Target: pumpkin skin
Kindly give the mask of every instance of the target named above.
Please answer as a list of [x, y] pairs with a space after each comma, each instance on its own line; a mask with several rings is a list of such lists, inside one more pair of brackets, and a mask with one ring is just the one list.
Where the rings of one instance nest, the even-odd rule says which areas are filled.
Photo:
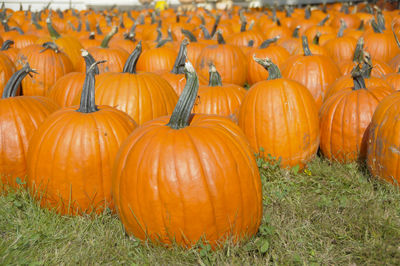
[[[170, 245], [174, 242], [188, 249], [202, 238], [215, 248], [225, 239], [230, 238], [235, 242], [256, 233], [262, 216], [262, 204], [261, 183], [254, 157], [250, 150], [246, 139], [238, 126], [228, 119], [220, 116], [204, 115], [194, 115], [190, 123], [179, 129], [174, 129], [167, 125], [169, 117], [160, 118], [146, 123], [132, 133], [122, 145], [117, 157], [113, 173], [113, 195], [119, 216], [127, 233], [141, 239], [149, 238], [153, 242]], [[193, 78], [187, 76], [188, 82], [197, 83]], [[193, 92], [192, 96], [193, 104], [197, 94]], [[193, 105], [188, 105], [189, 114]], [[215, 159], [223, 156], [224, 160]], [[193, 68], [191, 74], [195, 73]], [[181, 96], [185, 94], [185, 89]]]
[[306, 87], [311, 92], [316, 102], [318, 110], [322, 104], [325, 94], [330, 84], [332, 84], [336, 79], [340, 77], [340, 73], [338, 68], [331, 58], [321, 55], [296, 55], [289, 58], [282, 66], [282, 73], [283, 77], [297, 81]]
[[277, 78], [270, 80], [262, 81], [255, 84], [248, 91], [241, 105], [239, 115], [239, 126], [244, 132], [249, 141], [251, 146], [255, 152], [265, 155], [269, 154], [276, 159], [281, 158], [281, 167], [292, 167], [297, 165], [302, 168], [316, 154], [319, 144], [318, 110], [314, 100], [310, 92], [302, 85], [295, 81], [284, 78]]
[[341, 90], [325, 101], [320, 110], [320, 129], [321, 135], [320, 146], [324, 156], [331, 160], [335, 160], [341, 163], [347, 163], [359, 160], [365, 160], [367, 153], [367, 141], [369, 126], [374, 112], [378, 104], [386, 96], [393, 92], [384, 87], [374, 87], [354, 90], [354, 87]]
[[[27, 184], [35, 198], [40, 201], [41, 206], [52, 209], [61, 214], [101, 213], [107, 207], [113, 209], [111, 194], [111, 176], [114, 159], [121, 143], [136, 128], [136, 123], [126, 114], [108, 106], [94, 106], [94, 69], [89, 69], [83, 88], [81, 106], [64, 108], [52, 114], [41, 124], [30, 140], [27, 158], [28, 177]], [[48, 158], [52, 158], [50, 163]]]
[[0, 53], [0, 92], [2, 95], [3, 91], [3, 90], [6, 84], [11, 77], [16, 71], [16, 68], [14, 64], [11, 60], [5, 53], [1, 52]]
[[71, 62], [67, 55], [57, 49], [50, 48], [46, 49], [43, 46], [35, 44], [36, 45], [31, 45], [20, 50], [17, 62], [17, 68], [21, 68], [28, 61], [33, 69], [37, 70], [38, 74], [31, 77], [26, 77], [22, 82], [22, 86], [23, 94], [29, 96], [44, 96], [47, 90], [55, 83], [57, 79], [72, 71], [73, 67]]
[[[18, 96], [16, 97], [9, 97], [0, 99], [0, 160], [1, 183], [15, 188], [18, 186], [16, 182], [17, 176], [24, 183], [27, 172], [26, 161], [29, 140], [38, 127], [43, 121], [48, 116], [59, 108], [53, 101], [45, 97], [39, 96]], [[27, 66], [19, 71], [31, 71], [30, 67]], [[20, 85], [16, 84], [15, 91]]]
[[400, 67], [399, 70], [397, 73], [392, 73], [385, 75], [384, 80], [390, 85], [391, 85], [394, 90], [400, 90]]
[[158, 48], [154, 48], [146, 50], [141, 55], [137, 64], [137, 70], [140, 71], [152, 72], [163, 71], [169, 71], [173, 68], [175, 60], [178, 54], [176, 50], [168, 47], [160, 47]]
[[396, 185], [399, 186], [400, 182], [399, 152], [400, 140], [399, 135], [400, 125], [398, 119], [398, 115], [400, 112], [400, 92], [396, 92], [383, 99], [377, 107], [372, 118], [368, 138], [368, 147], [367, 162], [368, 168], [372, 176], [376, 176]]
[[46, 92], [46, 97], [47, 97], [53, 100], [62, 107], [70, 106], [74, 104], [74, 99], [79, 98], [80, 100], [82, 88], [85, 78], [85, 74], [80, 72], [70, 72], [57, 80]]

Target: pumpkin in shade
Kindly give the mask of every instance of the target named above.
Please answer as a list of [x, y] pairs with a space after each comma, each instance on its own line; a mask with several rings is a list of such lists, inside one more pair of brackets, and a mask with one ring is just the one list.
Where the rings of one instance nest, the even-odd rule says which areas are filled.
[[241, 105], [239, 115], [239, 126], [241, 127], [255, 152], [267, 155], [269, 154], [276, 159], [281, 158], [281, 167], [292, 167], [297, 165], [302, 167], [313, 158], [317, 151], [319, 144], [318, 110], [314, 100], [311, 94], [306, 87], [295, 81], [282, 77], [278, 67], [267, 58], [263, 60], [256, 58], [254, 59], [266, 68], [269, 74], [268, 80], [258, 82], [251, 87], [245, 97]]
[[392, 91], [384, 87], [366, 87], [361, 70], [358, 66], [353, 72], [352, 75], [354, 86], [349, 88], [343, 89], [335, 94], [325, 101], [320, 110], [320, 130], [321, 134], [320, 145], [322, 153], [330, 160], [335, 160], [344, 163], [365, 159], [367, 151], [367, 143], [368, 129], [374, 112], [378, 104], [385, 96], [389, 95]]
[[87, 48], [87, 51], [92, 55], [95, 60], [105, 60], [108, 61], [98, 66], [100, 73], [111, 72], [118, 72], [122, 71], [125, 63], [129, 56], [128, 52], [121, 48], [110, 48], [109, 43], [112, 38], [118, 31], [118, 27], [114, 26], [111, 30], [104, 38], [100, 45], [101, 46]]
[[372, 176], [376, 176], [396, 185], [400, 187], [400, 168], [399, 164], [400, 160], [399, 156], [400, 154], [400, 124], [398, 118], [400, 114], [400, 92], [395, 92], [382, 100], [376, 108], [370, 125], [368, 137], [368, 143], [367, 162], [368, 168]]
[[136, 65], [141, 54], [141, 41], [137, 46], [128, 59], [125, 65], [122, 73], [114, 73], [112, 72], [100, 74], [97, 79], [96, 86], [96, 104], [112, 106], [120, 110], [125, 112], [133, 118], [139, 125], [147, 121], [166, 115], [171, 114], [178, 98], [174, 90], [165, 79], [154, 73], [136, 73]]
[[385, 81], [390, 85], [391, 85], [394, 90], [400, 90], [400, 65], [396, 73], [390, 73], [384, 76]]
[[240, 106], [246, 93], [245, 89], [237, 85], [233, 84], [223, 84], [220, 76], [215, 66], [211, 64], [209, 72], [209, 85], [200, 85], [198, 93], [199, 99], [198, 103], [194, 107], [193, 112], [201, 114], [212, 114], [226, 116], [230, 118], [236, 122]]
[[0, 92], [3, 93], [3, 90], [8, 81], [11, 77], [16, 71], [16, 67], [13, 62], [5, 53], [1, 52], [0, 53]]
[[239, 47], [232, 45], [226, 44], [220, 31], [217, 32], [218, 40], [218, 44], [214, 45], [210, 45], [204, 48], [198, 58], [196, 65], [196, 69], [198, 72], [200, 77], [207, 81], [208, 75], [208, 67], [211, 62], [220, 70], [220, 74], [222, 78], [222, 82], [230, 84], [236, 84], [241, 86], [245, 84], [246, 80], [246, 68], [247, 70], [246, 62], [246, 58], [242, 51]]
[[163, 78], [168, 81], [168, 82], [173, 88], [178, 96], [181, 94], [186, 83], [186, 81], [184, 73], [184, 68], [185, 62], [187, 58], [187, 47], [189, 43], [187, 39], [183, 39], [181, 43], [180, 49], [177, 56], [173, 67], [171, 71], [160, 71], [155, 73], [158, 74]]
[[133, 132], [121, 146], [115, 162], [113, 174], [113, 197], [118, 213], [127, 233], [143, 240], [149, 239], [153, 242], [169, 245], [173, 243], [189, 248], [201, 240], [207, 242], [215, 249], [227, 239], [231, 239], [235, 242], [252, 236], [257, 232], [262, 216], [262, 205], [261, 182], [254, 156], [250, 150], [246, 139], [239, 127], [225, 117], [209, 115], [190, 115], [197, 97], [198, 79], [193, 67], [190, 63], [186, 63], [185, 69], [187, 82], [172, 115], [147, 122]]
[[340, 77], [340, 73], [335, 63], [329, 57], [321, 55], [314, 55], [309, 51], [307, 38], [304, 35], [302, 38], [304, 54], [302, 55], [296, 55], [289, 58], [282, 66], [282, 76], [289, 79], [297, 81], [306, 87], [312, 94], [316, 102], [318, 110], [321, 105], [327, 89], [336, 79]]
[[53, 101], [45, 97], [39, 96], [15, 96], [24, 77], [34, 71], [30, 67], [27, 63], [23, 68], [16, 72], [9, 80], [4, 89], [0, 103], [0, 173], [1, 183], [13, 187], [17, 187], [16, 178], [19, 178], [24, 183], [27, 172], [26, 167], [26, 159], [28, 147], [28, 143], [32, 135], [45, 118], [59, 108]]
[[3, 53], [7, 55], [12, 62], [16, 62], [17, 61], [17, 57], [20, 49], [13, 47], [14, 42], [11, 40], [6, 40], [2, 45], [0, 49], [1, 53]]
[[55, 210], [59, 214], [101, 213], [106, 207], [113, 208], [111, 193], [111, 181], [112, 168], [115, 157], [121, 143], [133, 130], [136, 126], [135, 122], [125, 113], [108, 106], [96, 106], [94, 97], [95, 75], [96, 62], [88, 69], [83, 87], [81, 102], [79, 107], [64, 108], [52, 114], [41, 124], [30, 140], [27, 158], [28, 177], [27, 184], [34, 198], [40, 201], [41, 206]]
[[[74, 100], [79, 99], [80, 101], [82, 89], [84, 83], [85, 77], [85, 73], [79, 72], [70, 72], [57, 80], [46, 92], [46, 97], [53, 99], [56, 103], [62, 107], [74, 105]], [[87, 52], [83, 52], [83, 58], [86, 58], [87, 63], [87, 72], [89, 68], [95, 62], [94, 58]], [[79, 104], [79, 101], [76, 102]]]
[[20, 68], [27, 62], [35, 69], [37, 70], [39, 74], [32, 77], [26, 77], [22, 82], [23, 95], [33, 95], [44, 96], [46, 92], [56, 81], [57, 79], [74, 70], [72, 64], [68, 56], [63, 52], [59, 50], [58, 46], [51, 42], [47, 42], [42, 45], [31, 45], [20, 50], [17, 62], [17, 68]]

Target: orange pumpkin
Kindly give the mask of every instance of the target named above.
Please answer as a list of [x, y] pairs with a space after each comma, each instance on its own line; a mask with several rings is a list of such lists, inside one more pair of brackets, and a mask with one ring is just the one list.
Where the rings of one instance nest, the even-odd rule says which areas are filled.
[[[113, 195], [119, 216], [127, 233], [143, 240], [148, 239], [154, 242], [169, 245], [176, 243], [181, 246], [190, 248], [201, 239], [215, 248], [228, 238], [235, 242], [251, 236], [257, 232], [262, 216], [262, 205], [261, 182], [256, 162], [245, 137], [237, 125], [228, 119], [220, 116], [204, 115], [190, 115], [197, 96], [198, 80], [193, 67], [188, 62], [185, 67], [187, 84], [171, 117], [164, 117], [146, 123], [132, 133], [122, 145], [117, 157], [113, 173]], [[152, 211], [143, 212], [144, 209]]]
[[318, 110], [312, 95], [306, 87], [295, 81], [282, 77], [277, 66], [268, 59], [262, 60], [257, 58], [256, 60], [266, 68], [269, 73], [268, 80], [258, 82], [250, 88], [241, 105], [239, 115], [239, 124], [249, 141], [254, 151], [263, 156], [269, 155], [277, 159], [281, 159], [281, 167], [292, 167], [297, 165], [303, 168], [315, 155], [319, 145]]
[[52, 114], [41, 124], [30, 140], [27, 158], [28, 177], [27, 184], [34, 198], [40, 201], [41, 206], [52, 209], [61, 214], [101, 213], [107, 207], [113, 209], [111, 194], [111, 176], [114, 159], [121, 143], [133, 130], [136, 126], [135, 122], [126, 114], [108, 106], [96, 106], [94, 96], [95, 76], [94, 63], [86, 75], [80, 106], [64, 108]]

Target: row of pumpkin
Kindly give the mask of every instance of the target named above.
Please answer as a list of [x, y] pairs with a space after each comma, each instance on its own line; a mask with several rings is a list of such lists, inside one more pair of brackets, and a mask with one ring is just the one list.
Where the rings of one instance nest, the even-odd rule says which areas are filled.
[[[345, 9], [327, 14], [322, 10], [292, 9], [284, 15], [275, 10], [271, 18], [257, 11], [223, 12], [215, 14], [200, 10], [193, 14], [176, 14], [169, 9], [160, 14], [150, 11], [118, 13], [112, 10], [101, 14], [90, 11], [41, 12], [48, 15], [45, 30], [40, 34], [38, 14], [27, 11], [15, 12], [3, 9], [3, 48], [0, 53], [4, 66], [3, 96], [0, 102], [0, 167], [2, 183], [11, 186], [26, 183], [31, 193], [43, 206], [53, 208], [61, 214], [100, 212], [106, 207], [116, 209], [128, 233], [143, 239], [147, 238], [169, 244], [173, 241], [188, 247], [204, 236], [215, 247], [221, 238], [233, 237], [234, 241], [255, 234], [262, 216], [261, 182], [253, 153], [280, 158], [282, 167], [305, 166], [315, 155], [319, 147], [328, 159], [346, 162], [367, 158], [371, 173], [393, 182], [400, 180], [397, 164], [400, 151], [397, 124], [400, 76], [388, 64], [397, 66], [400, 48], [396, 45], [397, 13], [377, 10], [376, 15], [360, 12], [349, 14]], [[79, 23], [84, 17], [87, 22], [87, 29], [110, 30], [101, 42], [94, 42], [81, 51], [84, 41], [78, 41]], [[29, 27], [35, 30], [33, 41], [20, 48], [16, 48], [19, 39]], [[280, 31], [280, 39], [274, 33], [256, 49], [257, 36], [270, 32], [272, 28]], [[132, 27], [118, 39], [116, 22], [120, 30], [131, 22]], [[296, 34], [302, 29], [303, 37], [283, 36], [291, 27]], [[366, 17], [363, 30], [354, 21], [361, 14]], [[121, 48], [107, 48], [113, 41], [116, 46], [128, 45], [131, 54]], [[302, 11], [305, 18], [300, 28], [295, 23]], [[247, 92], [242, 86], [246, 80], [251, 86]], [[308, 43], [309, 37], [316, 31], [313, 44]], [[235, 20], [242, 21], [235, 33]], [[247, 28], [247, 20], [258, 19]], [[243, 43], [232, 44], [240, 36]], [[339, 16], [340, 28], [334, 26]], [[171, 32], [160, 23], [170, 25]], [[325, 37], [326, 45], [318, 45]], [[225, 43], [223, 34], [230, 35]], [[173, 15], [175, 25], [168, 19]], [[323, 32], [329, 28], [336, 33]], [[324, 14], [322, 22], [316, 22]], [[7, 73], [14, 73], [9, 79]]]

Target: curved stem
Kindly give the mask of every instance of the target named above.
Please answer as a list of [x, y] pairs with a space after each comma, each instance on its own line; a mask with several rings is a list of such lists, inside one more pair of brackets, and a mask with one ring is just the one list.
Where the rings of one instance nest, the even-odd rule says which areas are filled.
[[353, 90], [367, 89], [366, 88], [365, 81], [362, 74], [362, 70], [360, 68], [358, 64], [352, 71], [351, 74], [353, 79], [353, 83], [354, 85]]
[[375, 33], [383, 33], [383, 31], [376, 22], [374, 18], [371, 22], [371, 25]]
[[292, 37], [295, 38], [299, 38], [299, 32], [300, 26], [297, 26], [294, 30], [292, 34]]
[[7, 41], [4, 41], [0, 49], [1, 51], [8, 50], [11, 46], [12, 45], [14, 44], [14, 41], [10, 40], [5, 40]]
[[159, 48], [165, 45], [166, 43], [172, 41], [168, 38], [161, 40], [157, 43], [156, 48]]
[[364, 31], [364, 20], [361, 20], [359, 27], [356, 29], [359, 31]]
[[103, 33], [99, 25], [100, 24], [96, 24], [96, 31], [98, 35], [103, 35]]
[[114, 26], [110, 32], [105, 36], [100, 46], [102, 48], [108, 48], [108, 46], [109, 42], [112, 38], [118, 31], [118, 27], [116, 26]]
[[35, 27], [37, 29], [39, 30], [44, 28], [38, 23], [37, 18], [37, 14], [38, 13], [34, 12], [32, 13], [31, 14], [31, 22]]
[[311, 9], [310, 5], [306, 5], [308, 6], [305, 8], [305, 19], [308, 19], [306, 20], [310, 19], [311, 15]]
[[193, 66], [189, 61], [185, 65], [186, 84], [181, 95], [180, 96], [178, 101], [172, 114], [168, 124], [167, 124], [170, 128], [178, 130], [189, 126], [191, 114], [192, 109], [195, 103], [199, 86], [198, 78]]
[[83, 86], [80, 104], [79, 109], [75, 110], [78, 112], [85, 113], [90, 113], [98, 111], [98, 109], [95, 103], [95, 70], [98, 64], [106, 62], [104, 61], [99, 61], [92, 64], [87, 71], [86, 74], [85, 80]]
[[39, 52], [41, 53], [47, 50], [48, 49], [54, 50], [55, 53], [58, 53], [59, 51], [59, 49], [57, 45], [53, 42], [46, 42], [42, 44], [43, 49]]
[[57, 39], [61, 37], [61, 36], [55, 29], [52, 24], [50, 17], [49, 16], [46, 20], [47, 28], [51, 37], [55, 39]]
[[23, 67], [23, 68], [14, 73], [8, 81], [4, 88], [2, 96], [3, 100], [5, 98], [15, 97], [19, 87], [22, 81], [26, 76], [27, 75], [31, 73], [37, 73], [35, 70], [31, 69], [28, 63], [26, 63]]
[[184, 29], [181, 29], [182, 34], [186, 36], [185, 37], [189, 39], [190, 42], [195, 42], [199, 41], [197, 39], [192, 32], [189, 31]]
[[210, 35], [211, 35], [212, 38], [215, 34], [217, 30], [217, 28], [219, 24], [221, 17], [221, 16], [222, 15], [218, 14], [215, 19], [215, 22], [214, 22], [212, 30]]
[[261, 65], [262, 66], [267, 70], [269, 75], [267, 80], [272, 80], [282, 78], [281, 72], [280, 71], [277, 65], [272, 62], [270, 58], [268, 58], [268, 57], [264, 59], [258, 58], [254, 55], [253, 56], [254, 61]]
[[[86, 67], [86, 72], [88, 72], [91, 66], [96, 62], [94, 58], [87, 50], [81, 49], [81, 54], [84, 58], [85, 63]], [[95, 74], [99, 74], [99, 70], [97, 65], [95, 65], [93, 70]]]
[[200, 29], [201, 29], [203, 33], [204, 39], [209, 40], [212, 38], [207, 29], [204, 25], [200, 25]]
[[304, 54], [304, 56], [311, 56], [312, 54], [309, 47], [308, 40], [306, 36], [302, 36], [302, 46]]
[[189, 43], [187, 39], [185, 38], [182, 42], [180, 46], [180, 49], [178, 55], [176, 59], [172, 70], [171, 73], [178, 74], [184, 74], [185, 63], [187, 56], [187, 46]]
[[319, 45], [319, 42], [321, 34], [320, 32], [317, 32], [313, 39], [312, 43], [316, 45]]
[[343, 37], [344, 30], [347, 28], [346, 22], [342, 19], [340, 19], [340, 26], [337, 36], [338, 38]]
[[141, 54], [142, 50], [142, 46], [141, 41], [139, 41], [134, 50], [130, 55], [127, 60], [125, 64], [123, 69], [123, 73], [128, 73], [135, 74], [136, 72], [136, 65], [139, 58]]
[[330, 17], [329, 13], [324, 19], [317, 24], [319, 26], [324, 26], [327, 21], [328, 21]]
[[366, 52], [364, 52], [364, 57], [362, 65], [362, 74], [364, 78], [370, 78], [373, 66], [372, 67], [372, 63], [370, 55]]
[[393, 24], [392, 26], [392, 30], [396, 43], [398, 47], [399, 49], [400, 47], [400, 42], [394, 30]]
[[279, 34], [278, 36], [274, 37], [275, 38], [268, 39], [262, 42], [262, 44], [258, 47], [261, 49], [267, 48], [268, 47], [273, 43], [277, 42], [280, 38]]
[[218, 86], [222, 86], [222, 79], [220, 75], [217, 71], [215, 65], [212, 63], [210, 63], [209, 70], [209, 82], [208, 86], [213, 87]]

